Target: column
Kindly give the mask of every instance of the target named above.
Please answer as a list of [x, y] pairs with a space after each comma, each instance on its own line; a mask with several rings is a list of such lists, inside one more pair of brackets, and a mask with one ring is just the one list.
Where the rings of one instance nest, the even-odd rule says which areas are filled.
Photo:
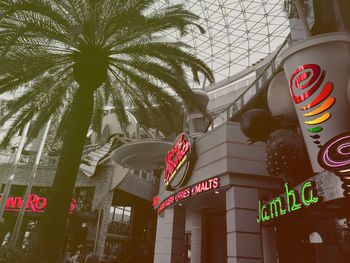
[[227, 232], [227, 263], [262, 263], [262, 253], [260, 231], [260, 226], [256, 221], [258, 213], [257, 209], [258, 203], [258, 189], [234, 186], [226, 192], [226, 210]]
[[263, 252], [263, 262], [274, 263], [278, 263], [278, 256], [276, 238], [276, 232], [275, 232], [273, 227], [271, 226], [267, 226], [269, 227], [262, 227], [261, 229]]
[[101, 207], [103, 210], [101, 219], [100, 224], [97, 229], [98, 231], [97, 246], [97, 250], [96, 252], [101, 259], [104, 253], [104, 248], [107, 235], [108, 226], [110, 213], [110, 208], [112, 204], [113, 194], [113, 192], [107, 192], [105, 196], [101, 205]]
[[161, 215], [158, 214], [156, 239], [155, 248], [154, 263], [184, 263], [184, 253], [185, 231], [185, 223], [186, 219], [185, 215], [185, 210], [181, 208], [177, 207], [167, 208], [163, 211]]
[[191, 263], [201, 263], [202, 261], [202, 214], [198, 213], [192, 213], [191, 216], [192, 225], [191, 230]]

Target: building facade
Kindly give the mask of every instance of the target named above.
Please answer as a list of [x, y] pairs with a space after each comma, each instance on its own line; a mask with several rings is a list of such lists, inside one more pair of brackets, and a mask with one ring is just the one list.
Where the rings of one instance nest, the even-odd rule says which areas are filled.
[[[159, 191], [157, 209], [158, 213], [157, 230], [154, 262], [186, 262], [186, 257], [191, 262], [244, 262], [241, 260], [252, 260], [247, 262], [262, 262], [264, 256], [261, 237], [262, 231], [256, 221], [257, 217], [257, 205], [260, 196], [265, 193], [271, 193], [280, 187], [281, 183], [279, 179], [269, 176], [265, 171], [265, 146], [262, 142], [250, 146], [246, 137], [242, 134], [239, 123], [227, 122], [194, 141], [196, 158], [192, 171], [186, 184], [173, 191], [166, 190], [166, 183], [161, 182]], [[264, 234], [265, 242], [274, 242], [268, 234]]]
[[[152, 251], [154, 245], [155, 223], [155, 213], [152, 208], [152, 199], [157, 190], [159, 179], [152, 171], [132, 170], [121, 167], [110, 160], [110, 152], [124, 143], [123, 136], [117, 135], [120, 128], [116, 121], [115, 114], [109, 113], [105, 116], [103, 124], [104, 136], [99, 143], [95, 143], [85, 146], [81, 165], [78, 172], [70, 209], [65, 241], [63, 251], [67, 254], [74, 255], [78, 250], [83, 261], [87, 247], [92, 247], [102, 260], [111, 260], [133, 258], [136, 250], [140, 256], [144, 251]], [[24, 196], [32, 174], [35, 155], [22, 154], [16, 167], [13, 163], [15, 155], [12, 151], [8, 150], [0, 153], [0, 194], [4, 191], [10, 174], [14, 173], [14, 178], [11, 182], [10, 192], [6, 202], [3, 218], [0, 229], [0, 246], [5, 247], [9, 246], [18, 214], [23, 204]], [[50, 189], [54, 178], [59, 156], [42, 156], [28, 201], [18, 240], [16, 245], [26, 250], [31, 245], [31, 241], [35, 236], [36, 228], [45, 211], [49, 198]], [[135, 131], [135, 120], [130, 125], [129, 132]], [[152, 260], [153, 252], [147, 256]]]

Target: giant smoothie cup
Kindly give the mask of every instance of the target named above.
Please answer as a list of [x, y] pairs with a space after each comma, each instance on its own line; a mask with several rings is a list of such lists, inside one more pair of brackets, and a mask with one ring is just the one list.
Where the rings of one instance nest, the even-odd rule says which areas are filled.
[[291, 95], [293, 100], [302, 132], [314, 172], [321, 172], [323, 169], [332, 170], [339, 176], [344, 175], [343, 173], [350, 172], [350, 119], [349, 88], [350, 84], [349, 80], [350, 72], [350, 35], [345, 33], [337, 32], [312, 37], [302, 42], [291, 47], [282, 54], [283, 64], [286, 76], [289, 81]]

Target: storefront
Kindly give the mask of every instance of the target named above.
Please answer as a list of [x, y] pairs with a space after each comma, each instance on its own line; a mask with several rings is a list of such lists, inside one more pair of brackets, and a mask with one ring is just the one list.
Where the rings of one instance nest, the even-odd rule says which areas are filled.
[[[50, 173], [40, 173], [38, 178], [42, 180], [37, 182], [32, 188], [27, 204], [24, 204], [24, 196], [27, 188], [26, 181], [19, 175], [11, 186], [10, 192], [5, 204], [5, 208], [3, 216], [3, 221], [0, 228], [0, 246], [8, 246], [12, 237], [18, 215], [22, 207], [25, 206], [24, 216], [21, 225], [18, 239], [16, 243], [20, 247], [26, 251], [31, 244], [31, 240], [35, 237], [36, 229], [41, 219], [44, 215], [49, 201], [50, 183], [53, 178], [49, 178]], [[68, 228], [66, 232], [65, 244], [68, 250], [76, 250], [80, 247], [84, 246], [88, 242], [94, 242], [94, 239], [88, 238], [88, 231], [93, 232], [97, 221], [97, 214], [95, 209], [93, 209], [95, 197], [100, 194], [101, 188], [83, 177], [80, 177], [75, 187], [68, 214]], [[22, 167], [19, 172], [25, 172], [28, 167]], [[5, 183], [0, 187], [2, 193]]]
[[[158, 213], [155, 253], [154, 263], [183, 262], [189, 258], [193, 262], [262, 262], [264, 256], [262, 247], [261, 230], [257, 220], [258, 213], [257, 205], [261, 192], [270, 193], [280, 188], [282, 181], [265, 173], [265, 143], [256, 143], [250, 146], [246, 137], [242, 134], [239, 123], [228, 122], [217, 128], [207, 133], [191, 143], [189, 139], [185, 139], [189, 146], [178, 147], [187, 153], [181, 153], [175, 148], [169, 156], [172, 161], [167, 163], [171, 176], [164, 172], [166, 181], [161, 179], [159, 193], [154, 199], [154, 206]], [[182, 172], [191, 161], [194, 168], [187, 170], [188, 174]], [[181, 160], [176, 160], [178, 155]]]
[[[283, 263], [309, 263], [350, 262], [350, 216], [349, 212], [350, 176], [349, 147], [350, 143], [349, 100], [349, 34], [344, 32], [349, 20], [339, 15], [342, 11], [338, 9], [335, 13], [338, 20], [331, 23], [335, 26], [342, 26], [341, 32], [335, 32], [321, 24], [330, 18], [316, 13], [316, 20], [311, 32], [307, 32], [307, 21], [303, 21], [304, 33], [298, 18], [291, 15], [292, 41], [281, 57], [283, 68], [274, 77], [258, 103], [252, 102], [247, 107], [254, 108], [254, 103], [260, 107], [247, 118], [258, 124], [250, 126], [250, 134], [255, 134], [256, 138], [247, 138], [242, 134], [240, 124], [228, 121], [211, 131], [185, 140], [180, 136], [174, 143], [173, 149], [168, 153], [158, 195], [154, 199], [154, 206], [158, 216], [154, 263], [172, 262]], [[330, 1], [319, 1], [314, 12], [326, 11], [332, 14], [334, 10], [325, 8]], [[336, 8], [347, 7], [344, 1], [332, 1]], [[247, 109], [241, 109], [241, 116]], [[304, 16], [299, 9], [299, 17]], [[329, 31], [315, 32], [320, 29]], [[190, 156], [191, 149], [195, 156]]]
[[[318, 263], [333, 262], [346, 263], [349, 256], [349, 243], [350, 230], [346, 219], [348, 202], [343, 197], [342, 183], [335, 174], [325, 171], [315, 175], [295, 185], [286, 183], [282, 178], [267, 174], [266, 167], [265, 143], [255, 143], [251, 146], [241, 131], [239, 123], [229, 122], [207, 133], [193, 142], [191, 138], [179, 136], [167, 157], [166, 167], [163, 172], [158, 195], [154, 197], [153, 205], [158, 214], [154, 263], [177, 262], [265, 262], [272, 263], [313, 262]], [[193, 168], [189, 167], [185, 166], [192, 162]]]
[[[152, 208], [151, 198], [155, 192], [157, 182], [153, 174], [143, 171], [131, 171], [109, 163], [104, 163], [103, 167], [95, 176], [88, 177], [81, 171], [79, 171], [68, 215], [68, 223], [63, 248], [66, 254], [74, 255], [78, 253], [84, 257], [86, 253], [86, 247], [92, 247], [101, 258], [108, 259], [131, 257], [138, 251], [152, 251], [155, 228], [155, 213]], [[19, 237], [16, 244], [25, 250], [29, 248], [35, 235], [37, 226], [44, 215], [49, 201], [49, 193], [54, 175], [55, 169], [50, 167], [39, 167], [39, 171], [31, 191], [21, 226]], [[6, 202], [3, 220], [0, 226], [0, 247], [7, 247], [11, 241], [18, 214], [21, 208], [28, 183], [28, 174], [31, 170], [31, 166], [27, 165], [18, 168]], [[6, 175], [11, 166], [2, 164], [0, 174], [0, 193], [4, 191]], [[148, 254], [151, 262], [153, 253]]]
[[[109, 113], [103, 118], [102, 141], [91, 139], [92, 144], [85, 146], [80, 166], [78, 172], [69, 213], [62, 255], [78, 255], [83, 260], [87, 252], [87, 247], [92, 248], [102, 261], [131, 258], [142, 255], [151, 263], [153, 256], [156, 217], [152, 205], [152, 197], [156, 194], [159, 178], [153, 171], [138, 170], [125, 168], [112, 162], [110, 158], [112, 150], [117, 149], [127, 141], [133, 140], [121, 136], [121, 129], [114, 113]], [[38, 168], [22, 223], [17, 245], [25, 250], [31, 245], [31, 241], [35, 234], [37, 226], [44, 214], [49, 201], [49, 193], [55, 175], [58, 156], [49, 156], [42, 159]], [[33, 167], [33, 155], [22, 155], [15, 174], [6, 203], [3, 222], [0, 226], [0, 247], [7, 247], [12, 239], [14, 229], [19, 211], [23, 205], [23, 201]], [[0, 173], [0, 198], [7, 182], [8, 177], [14, 165], [10, 162], [12, 155], [0, 153]], [[131, 122], [128, 128], [128, 133], [136, 133], [136, 119], [128, 113]]]
[[152, 262], [153, 253], [150, 252], [153, 250], [153, 243], [155, 231], [155, 214], [152, 209], [151, 202], [121, 190], [116, 189], [113, 194], [113, 198], [109, 213], [109, 218], [104, 249], [104, 257], [111, 260], [125, 261], [130, 260], [137, 263], [141, 258], [146, 262]]

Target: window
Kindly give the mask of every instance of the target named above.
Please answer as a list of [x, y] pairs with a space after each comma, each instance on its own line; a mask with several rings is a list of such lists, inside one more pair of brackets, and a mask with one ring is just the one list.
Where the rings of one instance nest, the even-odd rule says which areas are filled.
[[108, 232], [113, 234], [128, 235], [130, 234], [131, 214], [132, 212], [132, 207], [130, 206], [113, 206], [110, 208], [109, 221]]

